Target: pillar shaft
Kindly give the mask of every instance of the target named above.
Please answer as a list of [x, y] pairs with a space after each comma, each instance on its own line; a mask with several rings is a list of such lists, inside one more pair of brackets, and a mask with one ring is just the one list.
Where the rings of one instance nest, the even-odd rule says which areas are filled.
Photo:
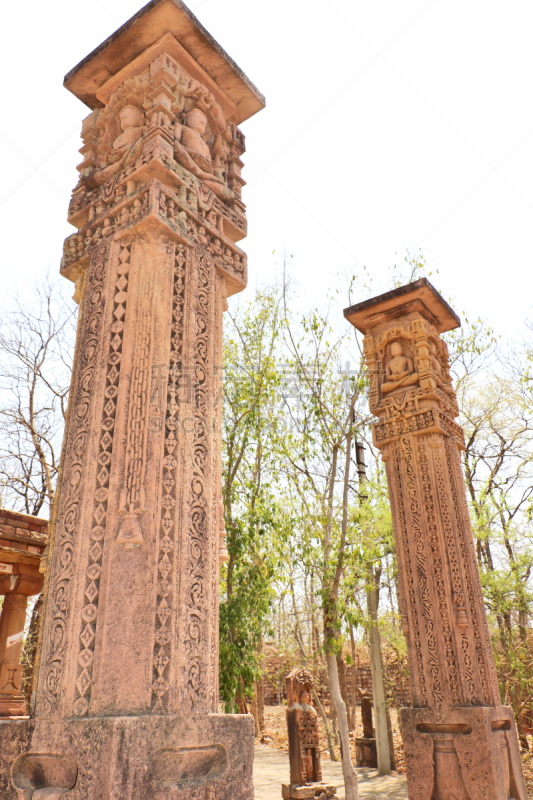
[[450, 376], [447, 347], [440, 334], [460, 324], [458, 318], [426, 279], [421, 280], [345, 310], [345, 317], [364, 334], [364, 352], [370, 380], [370, 409], [377, 418], [373, 428], [374, 443], [381, 451], [386, 468], [396, 547], [400, 612], [407, 645], [413, 703], [412, 709], [403, 709], [401, 718], [410, 800], [527, 800], [512, 709], [502, 707], [475, 552], [460, 457], [464, 444], [463, 431], [455, 421], [459, 411]]
[[27, 595], [15, 592], [5, 594], [0, 617], [0, 714], [5, 715], [25, 714], [25, 699], [21, 692], [22, 666], [20, 662], [24, 637], [24, 632], [28, 599]]
[[[112, 240], [95, 247], [88, 269], [80, 314], [79, 346], [73, 383], [73, 410], [66, 438], [63, 474], [73, 476], [59, 502], [39, 675], [37, 717], [112, 714], [216, 710], [217, 662], [216, 656], [218, 541], [215, 530], [221, 476], [216, 473], [214, 406], [219, 330], [215, 320], [221, 316], [222, 284], [209, 250], [176, 242], [162, 231]], [[71, 559], [75, 532], [80, 546]]]

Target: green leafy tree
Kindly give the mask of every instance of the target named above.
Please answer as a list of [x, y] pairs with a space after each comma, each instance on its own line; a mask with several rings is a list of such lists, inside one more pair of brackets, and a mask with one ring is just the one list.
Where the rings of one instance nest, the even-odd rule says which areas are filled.
[[280, 298], [276, 288], [258, 290], [253, 301], [230, 313], [224, 341], [223, 436], [223, 476], [222, 489], [227, 542], [228, 560], [221, 570], [220, 641], [220, 688], [227, 710], [245, 712], [260, 670], [260, 648], [273, 597], [273, 584], [279, 571], [280, 549], [288, 524], [277, 485], [276, 474], [279, 468], [278, 430], [280, 373], [278, 361]]

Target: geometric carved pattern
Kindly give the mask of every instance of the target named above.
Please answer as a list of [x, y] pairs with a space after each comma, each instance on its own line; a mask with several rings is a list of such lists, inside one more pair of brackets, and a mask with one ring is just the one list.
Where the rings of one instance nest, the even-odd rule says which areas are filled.
[[416, 569], [422, 606], [422, 614], [424, 622], [425, 640], [428, 656], [428, 665], [431, 682], [432, 705], [437, 708], [441, 707], [444, 702], [442, 679], [440, 671], [435, 627], [433, 617], [433, 605], [430, 592], [430, 584], [429, 575], [432, 567], [426, 564], [426, 549], [420, 521], [420, 514], [417, 485], [416, 485], [414, 457], [412, 447], [412, 437], [403, 435], [400, 440], [407, 481], [407, 494], [409, 499], [412, 530], [416, 548]]
[[51, 571], [51, 587], [48, 615], [50, 627], [44, 630], [41, 688], [38, 698], [39, 711], [44, 717], [58, 710], [63, 669], [63, 663], [67, 641], [67, 626], [70, 607], [71, 585], [74, 567], [73, 558], [75, 538], [79, 535], [80, 513], [80, 501], [84, 480], [86, 464], [86, 451], [89, 434], [91, 403], [91, 390], [95, 376], [98, 347], [104, 305], [103, 284], [110, 246], [107, 241], [98, 247], [88, 269], [80, 323], [79, 352], [75, 365], [70, 402], [70, 414], [68, 446], [64, 457], [62, 490], [59, 496], [59, 506], [56, 521], [56, 531]]
[[78, 694], [73, 707], [76, 716], [81, 717], [88, 713], [92, 680], [92, 669], [97, 618], [101, 565], [103, 550], [100, 543], [105, 536], [105, 527], [110, 467], [116, 411], [116, 398], [118, 393], [124, 324], [123, 319], [126, 307], [130, 251], [129, 247], [122, 247], [119, 256], [115, 289], [113, 314], [114, 320], [111, 327], [111, 338], [108, 351], [105, 394], [105, 399], [102, 413], [98, 460], [101, 467], [97, 476], [97, 485], [94, 494], [93, 522], [90, 537], [93, 543], [89, 551], [89, 561], [86, 573], [85, 603], [82, 610], [83, 623], [80, 638], [80, 651], [78, 657], [78, 675], [75, 685]]
[[176, 482], [175, 473], [177, 462], [174, 455], [177, 444], [179, 397], [179, 380], [183, 370], [183, 328], [185, 300], [186, 248], [179, 243], [176, 247], [174, 266], [171, 350], [165, 426], [165, 455], [163, 463], [163, 489], [161, 527], [159, 543], [157, 603], [155, 643], [153, 667], [153, 685], [152, 712], [160, 712], [165, 709], [165, 702], [169, 688], [168, 673], [172, 646], [171, 637], [172, 623], [175, 609], [172, 608], [173, 575], [175, 571], [176, 547]]
[[195, 264], [195, 302], [194, 317], [195, 323], [193, 412], [194, 416], [192, 479], [190, 484], [188, 501], [189, 515], [186, 579], [188, 583], [184, 641], [187, 667], [186, 698], [193, 710], [209, 710], [208, 682], [206, 674], [210, 663], [206, 635], [209, 610], [208, 605], [209, 583], [206, 579], [209, 567], [209, 544], [207, 487], [211, 478], [208, 467], [209, 448], [208, 438], [209, 422], [207, 414], [212, 366], [209, 358], [210, 296], [214, 270], [210, 259], [205, 253], [196, 253]]
[[[445, 442], [446, 464], [450, 477], [451, 490], [454, 506], [455, 517], [458, 524], [458, 536], [462, 562], [464, 569], [467, 602], [470, 609], [476, 654], [475, 659], [479, 672], [482, 696], [471, 701], [474, 706], [481, 702], [487, 705], [492, 705], [496, 702], [499, 695], [499, 688], [496, 682], [496, 695], [491, 690], [490, 679], [488, 674], [489, 668], [486, 662], [486, 654], [477, 606], [477, 600], [472, 575], [472, 568], [477, 573], [477, 564], [472, 557], [474, 549], [467, 546], [467, 537], [471, 538], [471, 534], [468, 517], [464, 518], [461, 512], [461, 508], [457, 474], [458, 470], [458, 458], [456, 449], [448, 438]], [[468, 660], [466, 664], [467, 672], [470, 667], [470, 653], [468, 653]]]
[[[401, 556], [404, 566], [403, 573], [407, 583], [406, 601], [410, 610], [409, 621], [409, 630], [413, 632], [414, 644], [414, 655], [416, 663], [416, 669], [411, 669], [411, 675], [416, 676], [417, 681], [413, 685], [413, 699], [416, 705], [422, 707], [427, 707], [428, 703], [424, 664], [424, 656], [421, 642], [418, 610], [416, 599], [418, 579], [418, 573], [416, 577], [416, 581], [410, 553], [410, 540], [406, 517], [401, 480], [400, 461], [401, 457], [398, 443], [394, 442], [391, 446], [391, 464], [388, 478], [389, 486], [395, 486], [395, 493], [390, 497], [396, 502], [399, 527], [402, 545]], [[387, 458], [386, 465], [389, 470], [389, 462]], [[400, 586], [402, 573], [400, 571]]]
[[417, 438], [418, 448], [418, 460], [429, 538], [429, 542], [432, 558], [433, 584], [435, 589], [441, 620], [441, 634], [443, 638], [448, 681], [453, 705], [459, 706], [461, 702], [453, 637], [448, 608], [445, 576], [440, 548], [435, 507], [426, 452], [426, 446], [427, 436]]

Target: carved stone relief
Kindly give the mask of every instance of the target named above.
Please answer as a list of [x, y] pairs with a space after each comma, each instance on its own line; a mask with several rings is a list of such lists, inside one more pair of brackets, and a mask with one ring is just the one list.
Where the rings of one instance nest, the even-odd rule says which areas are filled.
[[[448, 350], [439, 334], [460, 324], [457, 318], [425, 278], [412, 284], [344, 311], [348, 319], [365, 334], [364, 355], [370, 374], [370, 409], [377, 418], [373, 428], [374, 443], [381, 450], [386, 466], [398, 562], [401, 621], [408, 647], [414, 708], [402, 710], [402, 727], [410, 798], [414, 800], [469, 800], [518, 798], [525, 800], [527, 796], [520, 768], [520, 757], [511, 710], [501, 706], [473, 541], [460, 458], [464, 443], [463, 431], [455, 421], [459, 411], [450, 376]], [[505, 749], [495, 738], [506, 730]]]
[[61, 471], [65, 477], [55, 524], [55, 551], [51, 570], [49, 604], [39, 679], [40, 691], [37, 706], [44, 716], [58, 711], [68, 629], [68, 624], [71, 598], [71, 585], [75, 567], [74, 554], [76, 534], [79, 530], [81, 513], [80, 503], [84, 482], [86, 463], [86, 454], [90, 433], [92, 406], [91, 390], [95, 379], [103, 312], [105, 307], [104, 276], [110, 249], [109, 243], [103, 243], [97, 249], [89, 269], [81, 314], [80, 328], [70, 404], [72, 410], [70, 420], [70, 433]]
[[82, 628], [80, 636], [80, 649], [78, 657], [78, 675], [76, 681], [77, 698], [74, 704], [74, 711], [78, 717], [85, 715], [89, 708], [92, 680], [92, 669], [98, 612], [98, 601], [103, 549], [102, 541], [106, 532], [107, 500], [113, 447], [117, 399], [121, 368], [123, 336], [128, 294], [128, 282], [130, 247], [121, 246], [116, 269], [115, 293], [113, 299], [113, 322], [111, 328], [111, 336], [108, 347], [105, 399], [101, 418], [98, 463], [97, 483], [94, 492], [93, 522], [90, 535], [91, 541], [86, 578], [85, 600], [82, 612]]

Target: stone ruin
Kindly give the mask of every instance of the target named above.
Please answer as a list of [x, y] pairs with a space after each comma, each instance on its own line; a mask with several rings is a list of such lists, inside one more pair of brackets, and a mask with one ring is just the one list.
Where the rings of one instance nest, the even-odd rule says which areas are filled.
[[320, 759], [320, 748], [317, 713], [312, 703], [312, 694], [313, 686], [311, 673], [303, 669], [297, 668], [290, 672], [286, 679], [287, 699], [287, 719], [289, 750], [290, 784], [282, 784], [282, 797], [297, 800], [312, 798], [319, 800], [336, 800], [336, 787], [322, 782], [322, 773]]
[[[222, 343], [222, 317], [227, 298], [247, 286], [247, 262], [238, 242], [246, 236], [246, 217], [241, 195], [244, 137], [237, 126], [264, 107], [263, 97], [180, 0], [153, 0], [68, 74], [64, 85], [91, 109], [82, 126], [80, 175], [67, 215], [76, 232], [66, 240], [60, 272], [73, 282], [80, 307], [77, 342], [61, 471], [51, 528], [50, 565], [45, 586], [46, 606], [30, 719], [0, 720], [0, 797], [5, 800], [215, 800], [252, 800], [253, 736], [252, 717], [218, 714], [218, 569], [225, 552], [220, 480], [221, 468], [219, 387]], [[464, 441], [442, 333], [460, 325], [457, 316], [425, 279], [347, 309], [345, 317], [365, 335], [364, 352], [372, 382], [369, 406], [377, 418], [373, 436], [386, 464], [396, 540], [402, 620], [408, 647], [414, 707], [401, 712], [410, 800], [527, 800], [513, 714], [501, 704], [474, 550], [459, 453]], [[288, 722], [292, 740], [290, 797], [331, 796], [333, 788], [319, 784], [320, 768], [308, 678], [292, 677]], [[1, 560], [0, 580], [8, 595], [16, 575], [24, 599], [39, 585], [38, 566], [20, 554]], [[15, 651], [1, 650], [4, 711], [21, 710]], [[2, 613], [0, 643], [20, 634], [23, 599]]]
[[364, 692], [360, 692], [361, 716], [363, 732], [363, 737], [354, 737], [354, 741], [356, 766], [361, 767], [378, 768], [376, 736], [373, 721], [373, 705], [372, 696]]
[[369, 408], [378, 419], [373, 426], [374, 445], [380, 449], [386, 467], [396, 546], [402, 626], [407, 642], [413, 706], [401, 710], [401, 725], [410, 800], [528, 800], [513, 712], [501, 702], [475, 551], [460, 455], [464, 445], [463, 430], [454, 420], [460, 413], [450, 377], [448, 349], [440, 334], [460, 326], [458, 317], [428, 281], [422, 279], [344, 310], [345, 317], [364, 335], [363, 348], [370, 381]]
[[45, 550], [48, 543], [48, 521], [37, 517], [0, 508], [0, 595], [4, 595], [0, 619], [0, 717], [23, 716], [27, 715], [27, 698], [22, 686], [23, 676], [23, 667], [21, 660], [28, 602], [29, 598], [41, 593], [44, 580], [44, 575], [41, 570]]
[[218, 713], [218, 560], [226, 558], [221, 490], [221, 408], [222, 318], [227, 298], [247, 286], [247, 259], [238, 242], [246, 236], [245, 206], [241, 198], [244, 136], [237, 126], [264, 107], [264, 98], [180, 0], [153, 0], [66, 75], [65, 86], [91, 110], [83, 123], [80, 174], [68, 211], [68, 220], [78, 231], [66, 240], [60, 273], [75, 283], [75, 296], [81, 308], [61, 471], [51, 527], [51, 547], [42, 638], [30, 719], [0, 721], [0, 797], [5, 800], [67, 797], [85, 800], [252, 800], [253, 718]]

